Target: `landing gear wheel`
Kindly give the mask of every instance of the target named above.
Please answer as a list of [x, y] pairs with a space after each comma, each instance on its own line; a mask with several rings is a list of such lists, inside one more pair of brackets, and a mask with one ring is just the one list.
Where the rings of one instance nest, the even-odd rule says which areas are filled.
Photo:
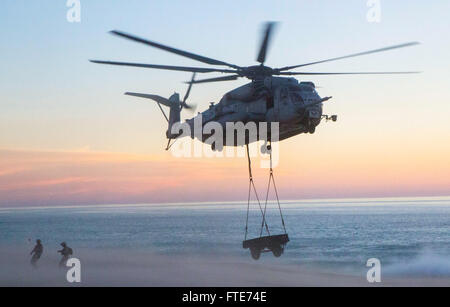
[[259, 259], [261, 254], [261, 250], [260, 250], [256, 248], [250, 248], [251, 255], [254, 260], [258, 260]]
[[271, 145], [266, 142], [265, 144], [261, 146], [261, 153], [264, 154], [269, 154], [271, 153], [271, 149], [272, 149]]
[[275, 246], [271, 248], [272, 252], [275, 257], [280, 257], [282, 255], [283, 251], [283, 250], [282, 246], [278, 245], [276, 246]]

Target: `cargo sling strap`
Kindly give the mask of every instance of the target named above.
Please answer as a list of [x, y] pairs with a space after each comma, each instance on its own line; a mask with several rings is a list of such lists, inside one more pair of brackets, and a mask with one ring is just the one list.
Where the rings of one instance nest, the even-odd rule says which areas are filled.
[[270, 145], [268, 145], [268, 149], [270, 154], [270, 170], [269, 179], [267, 187], [264, 209], [262, 208], [260, 199], [257, 192], [254, 182], [252, 174], [251, 161], [249, 151], [249, 147], [247, 143], [246, 150], [248, 162], [249, 178], [248, 200], [247, 205], [247, 210], [245, 232], [245, 240], [247, 239], [248, 229], [249, 214], [251, 195], [253, 189], [262, 217], [262, 222], [260, 232], [260, 238], [263, 233], [263, 229], [265, 228], [268, 235], [270, 236], [269, 228], [266, 220], [266, 216], [268, 199], [271, 183], [273, 183], [273, 185], [279, 210], [282, 224], [285, 234], [287, 233], [286, 230], [285, 223], [281, 208], [277, 189], [273, 173], [272, 162], [272, 150]]

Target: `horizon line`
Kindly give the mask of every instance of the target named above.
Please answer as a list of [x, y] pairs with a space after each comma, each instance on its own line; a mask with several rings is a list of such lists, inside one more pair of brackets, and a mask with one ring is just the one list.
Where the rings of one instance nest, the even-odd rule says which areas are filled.
[[[187, 207], [192, 206], [211, 206], [224, 204], [233, 205], [240, 205], [247, 204], [246, 200], [238, 201], [228, 201], [200, 201], [178, 202], [158, 202], [132, 203], [128, 204], [124, 203], [98, 204], [63, 205], [51, 205], [43, 206], [39, 205], [35, 206], [31, 205], [27, 205], [15, 207], [0, 207], [0, 211], [16, 211], [23, 210], [64, 209], [91, 208], [109, 208], [132, 207], [162, 207], [183, 206]], [[431, 201], [436, 202], [441, 201], [450, 200], [450, 195], [444, 196], [405, 196], [383, 197], [353, 197], [331, 198], [314, 198], [294, 199], [280, 200], [280, 204], [289, 204], [296, 203], [303, 204], [336, 202], [340, 205], [351, 202], [351, 203], [366, 202], [374, 203], [379, 201], [400, 202], [404, 202]], [[275, 203], [277, 200], [269, 200], [268, 203]], [[249, 203], [256, 204], [257, 200], [253, 200]]]

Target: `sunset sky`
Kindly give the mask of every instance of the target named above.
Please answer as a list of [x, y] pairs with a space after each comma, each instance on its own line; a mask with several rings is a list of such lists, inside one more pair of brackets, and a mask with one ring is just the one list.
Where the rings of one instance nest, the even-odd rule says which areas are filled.
[[[369, 23], [366, 18], [368, 8], [363, 0], [337, 1], [157, 1], [81, 1], [81, 23], [68, 23], [66, 1], [41, 1], [5, 0], [0, 3], [0, 53], [2, 60], [0, 78], [0, 207], [38, 205], [114, 204], [197, 201], [245, 200], [247, 196], [247, 167], [245, 158], [177, 158], [164, 150], [167, 125], [156, 104], [123, 95], [126, 91], [145, 92], [168, 96], [175, 91], [184, 94], [190, 73], [95, 65], [89, 59], [120, 60], [134, 62], [205, 67], [204, 64], [112, 36], [106, 32], [115, 29], [132, 33], [172, 46], [240, 65], [254, 65], [263, 21], [279, 21], [266, 64], [275, 67], [299, 64], [411, 41], [422, 42], [419, 46], [308, 67], [303, 71], [423, 71], [417, 75], [393, 76], [324, 76], [304, 79], [316, 82], [320, 96], [333, 96], [332, 100], [325, 103], [324, 112], [340, 116], [336, 123], [322, 123], [313, 135], [300, 135], [282, 142], [280, 146], [280, 162], [275, 171], [281, 199], [357, 197], [438, 196], [450, 195], [450, 43], [448, 39], [450, 1], [381, 1], [381, 23]], [[219, 101], [224, 93], [249, 81], [248, 80], [194, 86], [189, 100], [198, 104], [198, 111], [204, 110], [211, 101]], [[267, 184], [267, 170], [255, 169], [256, 185], [262, 189]], [[192, 115], [183, 111], [182, 118]]]

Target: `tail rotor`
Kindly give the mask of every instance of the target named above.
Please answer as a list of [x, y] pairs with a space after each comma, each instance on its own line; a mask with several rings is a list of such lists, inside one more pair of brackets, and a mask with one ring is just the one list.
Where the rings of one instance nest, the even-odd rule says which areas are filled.
[[192, 86], [195, 82], [195, 78], [196, 74], [195, 71], [193, 74], [187, 90], [183, 100], [181, 103], [181, 111], [184, 107], [185, 108], [194, 112], [196, 108], [196, 105], [190, 105], [186, 104], [187, 99], [189, 96]]
[[[192, 77], [187, 90], [182, 101], [180, 99], [180, 95], [177, 93], [172, 94], [168, 99], [158, 95], [129, 92], [126, 92], [125, 95], [148, 99], [155, 101], [157, 104], [168, 123], [168, 129], [166, 134], [169, 141], [166, 150], [170, 147], [170, 143], [172, 139], [175, 139], [178, 135], [172, 133], [171, 129], [174, 123], [180, 122], [180, 113], [183, 108], [193, 112], [196, 108], [196, 104], [187, 104], [187, 100], [191, 92], [192, 86], [195, 82], [195, 73], [193, 73]], [[171, 109], [168, 117], [162, 106], [163, 105]]]
[[193, 73], [192, 77], [187, 90], [182, 101], [181, 101], [178, 93], [175, 93], [168, 99], [158, 95], [130, 92], [126, 92], [125, 95], [127, 95], [142, 98], [150, 99], [156, 102], [160, 108], [166, 118], [167, 117], [161, 106], [162, 105], [166, 106], [170, 108], [178, 107], [180, 112], [183, 108], [191, 111], [192, 113], [196, 108], [196, 104], [187, 104], [187, 100], [191, 92], [192, 86], [195, 82], [195, 77], [196, 73]]

